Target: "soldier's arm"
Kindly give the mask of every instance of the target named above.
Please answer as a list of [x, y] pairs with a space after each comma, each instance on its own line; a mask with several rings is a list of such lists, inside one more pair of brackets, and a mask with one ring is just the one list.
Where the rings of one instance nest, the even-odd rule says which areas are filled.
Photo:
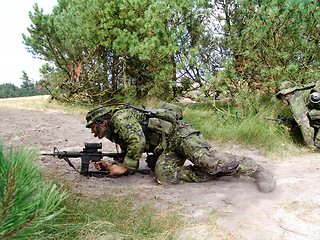
[[135, 117], [128, 112], [123, 111], [115, 116], [113, 120], [115, 128], [116, 133], [119, 137], [126, 145], [126, 155], [123, 162], [123, 166], [129, 169], [137, 169], [139, 166], [139, 160], [143, 154], [146, 142], [144, 133], [141, 126]]
[[295, 120], [298, 124], [301, 130], [305, 143], [309, 146], [313, 146], [314, 144], [314, 129], [310, 126], [310, 122], [308, 117], [307, 115], [308, 109], [305, 102], [306, 96], [304, 95], [308, 93], [305, 91], [297, 91], [290, 100], [290, 107]]

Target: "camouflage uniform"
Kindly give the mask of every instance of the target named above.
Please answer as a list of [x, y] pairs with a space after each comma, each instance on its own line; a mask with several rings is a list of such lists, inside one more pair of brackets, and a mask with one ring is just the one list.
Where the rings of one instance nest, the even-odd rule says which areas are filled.
[[[252, 158], [236, 156], [228, 153], [211, 149], [210, 145], [205, 140], [201, 133], [193, 127], [193, 125], [184, 121], [178, 121], [172, 133], [168, 137], [168, 148], [160, 155], [156, 164], [155, 172], [157, 177], [158, 182], [164, 182], [179, 183], [184, 181], [189, 182], [199, 182], [207, 180], [215, 176], [238, 174], [243, 175], [250, 175], [257, 170], [257, 164]], [[183, 166], [187, 158], [189, 160], [195, 165], [187, 166]]]
[[[304, 140], [307, 146], [313, 146], [320, 147], [320, 135], [318, 131], [316, 126], [317, 126], [320, 120], [313, 119], [310, 115], [312, 113], [317, 113], [319, 108], [318, 103], [317, 105], [310, 103], [309, 99], [310, 93], [319, 89], [318, 85], [312, 83], [305, 86], [296, 85], [295, 89], [290, 93], [292, 93], [291, 97], [287, 97], [286, 100], [289, 102], [291, 111], [295, 120], [299, 126]], [[280, 91], [277, 95], [281, 94]], [[320, 116], [320, 111], [318, 115]]]
[[[162, 139], [163, 134], [153, 131], [148, 128], [148, 120], [146, 115], [134, 109], [121, 109], [113, 112], [109, 121], [105, 137], [118, 144], [126, 155], [122, 165], [133, 170], [138, 168], [139, 164], [139, 160], [143, 152], [155, 154], [158, 159], [155, 167], [155, 171], [158, 182], [162, 183], [166, 182], [179, 183], [184, 181], [189, 182], [198, 182], [207, 180], [217, 175], [233, 175], [231, 174], [250, 175], [257, 170], [257, 164], [253, 159], [246, 157], [241, 157], [211, 149], [210, 145], [207, 143], [199, 131], [194, 128], [192, 124], [178, 120], [165, 135], [165, 142]], [[184, 166], [186, 159], [190, 160], [195, 165], [191, 166]], [[154, 133], [158, 136], [157, 141], [154, 141]]]
[[293, 93], [291, 97], [287, 100], [290, 104], [290, 108], [292, 112], [294, 118], [301, 130], [302, 135], [304, 139], [304, 140], [308, 146], [314, 146], [315, 142], [314, 141], [314, 128], [311, 127], [310, 122], [308, 116], [308, 112], [309, 110], [307, 106], [306, 99], [308, 99], [309, 93], [310, 95], [310, 90], [301, 90]]

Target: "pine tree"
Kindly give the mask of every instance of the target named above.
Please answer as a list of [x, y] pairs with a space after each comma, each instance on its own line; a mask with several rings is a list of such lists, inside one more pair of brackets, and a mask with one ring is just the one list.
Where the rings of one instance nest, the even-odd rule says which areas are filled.
[[[320, 38], [318, 26], [320, 19], [319, 3], [311, 0], [274, 0], [270, 1], [260, 0], [256, 1], [250, 0], [246, 0], [239, 3], [235, 2], [231, 2], [227, 11], [225, 11], [225, 36], [227, 40], [225, 46], [230, 51], [229, 62], [226, 68], [226, 74], [232, 79], [237, 81], [238, 87], [252, 91], [257, 90], [268, 91], [269, 88], [273, 89], [276, 83], [289, 79], [302, 83], [309, 81], [317, 81], [319, 78], [319, 55], [320, 47], [319, 42]], [[236, 88], [236, 83], [232, 85]]]
[[[202, 48], [199, 35], [203, 34], [208, 5], [206, 1], [193, 1], [189, 0], [169, 1], [150, 0], [146, 1], [132, 0], [118, 0], [114, 1], [94, 0], [85, 1], [81, 0], [61, 0], [51, 14], [45, 15], [35, 4], [34, 12], [29, 14], [33, 24], [28, 29], [30, 36], [23, 35], [25, 45], [33, 55], [42, 58], [48, 62], [41, 70], [43, 77], [41, 84], [46, 86], [52, 97], [68, 101], [101, 102], [111, 101], [121, 95], [129, 95], [137, 97], [151, 94], [167, 98], [172, 97], [172, 85], [176, 84], [178, 73], [179, 63], [176, 61], [182, 61], [191, 67], [200, 66], [197, 54]], [[196, 74], [194, 79], [198, 81], [201, 74]]]
[[43, 180], [38, 167], [33, 160], [38, 155], [35, 151], [24, 147], [16, 151], [11, 148], [7, 154], [2, 141], [0, 141], [0, 227], [0, 239], [5, 239], [10, 237], [21, 238], [31, 235], [40, 234], [34, 229], [44, 222], [49, 220], [59, 214], [63, 210], [58, 208], [59, 204], [65, 197], [65, 193], [60, 191], [57, 186], [51, 183], [47, 183]]

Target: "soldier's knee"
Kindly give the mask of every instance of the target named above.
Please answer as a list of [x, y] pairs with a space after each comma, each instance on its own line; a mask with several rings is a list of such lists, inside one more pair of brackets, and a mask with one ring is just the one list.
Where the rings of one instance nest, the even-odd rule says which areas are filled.
[[155, 169], [155, 173], [156, 177], [158, 183], [162, 184], [169, 183], [175, 183], [179, 182], [177, 178], [177, 173], [176, 175], [175, 169], [173, 165], [170, 161], [170, 159], [168, 159], [164, 156], [160, 156], [156, 163]]
[[170, 170], [166, 169], [166, 170], [158, 166], [158, 168], [156, 165], [155, 171], [156, 179], [158, 183], [163, 184], [171, 183], [175, 184], [176, 183], [180, 183], [181, 181], [179, 177], [177, 176], [177, 172]]
[[214, 175], [220, 172], [228, 172], [234, 169], [238, 166], [238, 163], [236, 157], [232, 155], [225, 152], [214, 150], [210, 150], [200, 158], [200, 166], [203, 166], [210, 173]]

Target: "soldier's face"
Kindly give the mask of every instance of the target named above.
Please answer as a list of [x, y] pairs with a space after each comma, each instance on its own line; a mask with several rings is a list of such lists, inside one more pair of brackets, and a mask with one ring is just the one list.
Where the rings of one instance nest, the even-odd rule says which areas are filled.
[[291, 93], [284, 95], [280, 95], [280, 99], [285, 105], [289, 105], [290, 104], [289, 101], [290, 97], [291, 99], [292, 93]]
[[95, 123], [94, 123], [90, 125], [91, 131], [92, 134], [93, 132], [94, 136], [95, 137], [99, 137], [97, 138], [102, 139], [104, 136], [104, 134], [106, 130], [105, 126], [102, 126], [105, 124], [103, 123], [100, 125], [99, 125]]

